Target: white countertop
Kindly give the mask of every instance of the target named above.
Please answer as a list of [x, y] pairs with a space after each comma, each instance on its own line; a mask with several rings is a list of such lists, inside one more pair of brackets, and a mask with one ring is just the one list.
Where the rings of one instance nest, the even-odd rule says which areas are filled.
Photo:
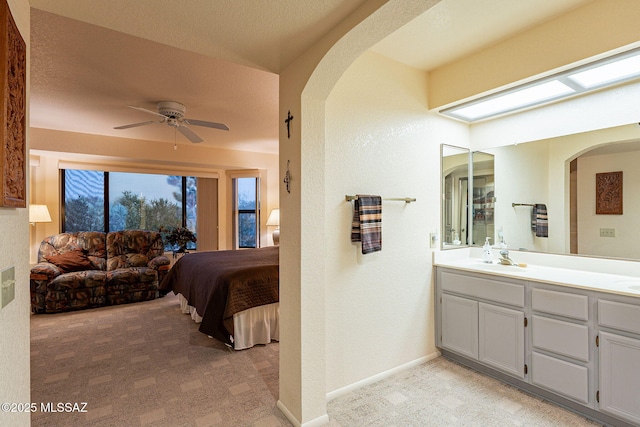
[[469, 257], [450, 259], [434, 259], [434, 266], [444, 267], [478, 273], [492, 274], [505, 277], [584, 289], [618, 294], [640, 298], [640, 277], [588, 271], [568, 268], [563, 268], [529, 264], [525, 267], [521, 267], [499, 264], [495, 261], [491, 263], [485, 263], [480, 258]]

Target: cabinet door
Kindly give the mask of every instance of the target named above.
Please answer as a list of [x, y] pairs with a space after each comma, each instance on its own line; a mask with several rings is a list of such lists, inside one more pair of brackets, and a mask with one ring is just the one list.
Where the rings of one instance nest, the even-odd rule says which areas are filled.
[[599, 406], [602, 411], [640, 426], [640, 340], [630, 338], [604, 332], [599, 333]]
[[478, 360], [499, 370], [522, 379], [524, 378], [524, 316], [523, 312], [479, 302], [479, 355]]
[[442, 294], [442, 347], [456, 352], [460, 354], [477, 360], [478, 356], [478, 302], [464, 298], [457, 297], [452, 295]]

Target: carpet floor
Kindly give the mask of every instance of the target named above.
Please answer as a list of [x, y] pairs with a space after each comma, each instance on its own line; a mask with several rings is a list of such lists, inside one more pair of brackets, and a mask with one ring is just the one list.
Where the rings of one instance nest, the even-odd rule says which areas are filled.
[[278, 392], [278, 342], [242, 351], [230, 351], [225, 345], [202, 334], [189, 316], [180, 314], [178, 298], [170, 294], [163, 298], [146, 302], [57, 314], [31, 316], [31, 401], [39, 403], [87, 403], [85, 412], [34, 412], [31, 418], [31, 426], [89, 426], [241, 426], [274, 427], [291, 425], [276, 407]]
[[[31, 401], [56, 409], [60, 403], [76, 404], [87, 412], [33, 412], [31, 418], [32, 427], [118, 426], [197, 427], [220, 426], [275, 427], [292, 425], [277, 408], [279, 343], [236, 352], [201, 333], [189, 316], [180, 314], [178, 300], [172, 293], [163, 298], [147, 302], [51, 315], [35, 315], [31, 317]], [[328, 403], [329, 427], [390, 426], [593, 426], [597, 424], [441, 357], [387, 379], [351, 392]]]

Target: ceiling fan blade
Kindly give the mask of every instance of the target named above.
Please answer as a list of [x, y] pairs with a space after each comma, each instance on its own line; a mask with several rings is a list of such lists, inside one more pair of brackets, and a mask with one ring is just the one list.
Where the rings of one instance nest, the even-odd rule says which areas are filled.
[[129, 106], [129, 108], [152, 114], [163, 118], [165, 118], [167, 117], [162, 114], [161, 114], [156, 111], [149, 110], [144, 108], [133, 106]]
[[177, 130], [186, 137], [193, 143], [198, 143], [203, 141], [204, 140], [197, 135], [192, 131], [192, 130], [185, 126], [179, 126], [178, 125]]
[[115, 127], [113, 128], [116, 129], [126, 129], [135, 127], [142, 126], [155, 123], [162, 123], [162, 121], [145, 121], [147, 122], [143, 122], [126, 125]]
[[218, 129], [223, 130], [229, 130], [229, 128], [226, 124], [206, 121], [191, 119], [184, 119], [184, 121], [188, 124]]

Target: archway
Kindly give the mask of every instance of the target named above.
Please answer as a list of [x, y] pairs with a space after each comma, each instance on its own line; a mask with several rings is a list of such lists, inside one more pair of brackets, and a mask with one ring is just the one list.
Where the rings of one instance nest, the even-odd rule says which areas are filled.
[[294, 118], [289, 129], [282, 123], [280, 135], [280, 163], [281, 179], [288, 172], [291, 179], [289, 188], [281, 183], [280, 200], [281, 217], [280, 270], [281, 341], [280, 346], [280, 395], [278, 406], [295, 425], [319, 425], [329, 421], [326, 413], [325, 322], [326, 311], [325, 302], [325, 216], [324, 207], [326, 194], [324, 169], [325, 155], [325, 101], [342, 75], [360, 55], [376, 43], [434, 5], [438, 1], [404, 0], [366, 2], [366, 3], [284, 71], [280, 75], [280, 111], [284, 121], [289, 111]]

